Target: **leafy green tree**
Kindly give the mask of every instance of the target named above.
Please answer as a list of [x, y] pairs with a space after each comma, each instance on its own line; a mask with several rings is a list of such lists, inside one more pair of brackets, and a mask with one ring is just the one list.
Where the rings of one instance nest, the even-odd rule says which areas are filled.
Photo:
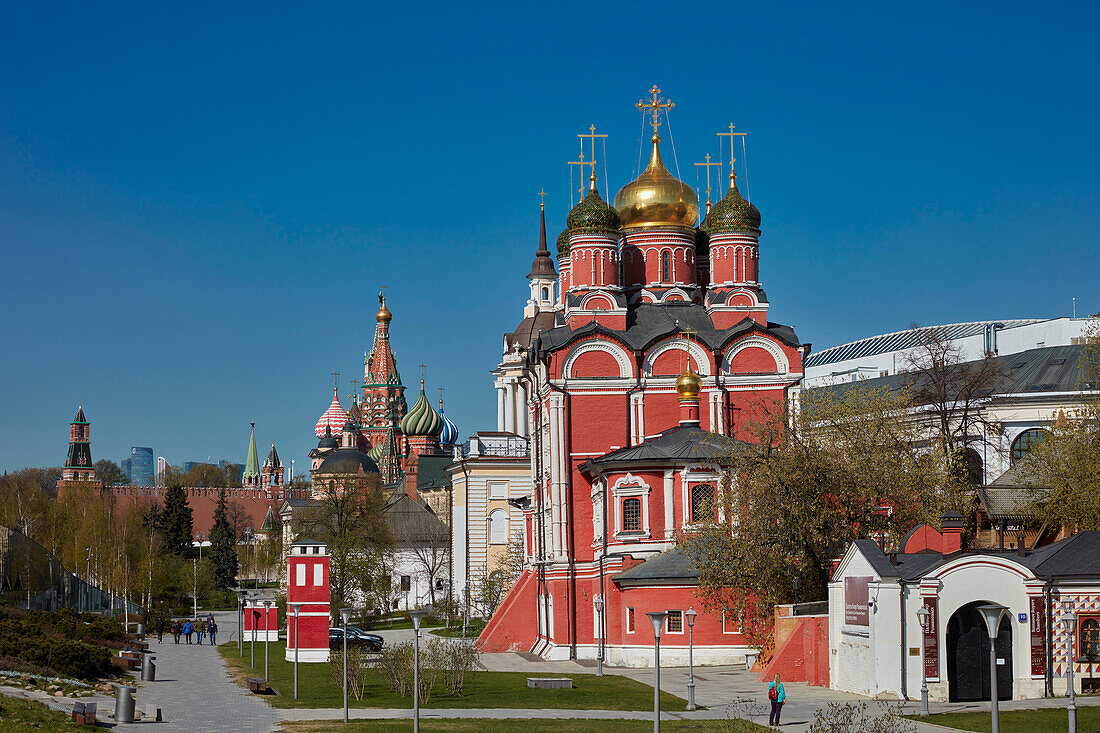
[[190, 552], [192, 547], [193, 527], [193, 518], [191, 509], [186, 495], [181, 484], [174, 480], [166, 488], [164, 496], [164, 506], [159, 519], [159, 526], [165, 551], [182, 556]]
[[129, 477], [120, 467], [117, 463], [108, 459], [101, 459], [95, 462], [95, 470], [96, 478], [101, 481], [104, 487], [121, 486], [130, 484]]
[[224, 489], [219, 492], [214, 516], [214, 520], [210, 535], [211, 547], [210, 556], [213, 567], [213, 585], [220, 590], [227, 590], [235, 586], [238, 572], [238, 563], [236, 551], [236, 539], [228, 519], [226, 493]]

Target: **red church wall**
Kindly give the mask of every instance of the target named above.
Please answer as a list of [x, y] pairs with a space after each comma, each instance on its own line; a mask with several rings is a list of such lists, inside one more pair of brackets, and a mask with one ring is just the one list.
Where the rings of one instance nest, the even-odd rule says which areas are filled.
[[536, 641], [538, 625], [537, 606], [537, 579], [530, 569], [524, 571], [509, 591], [479, 637], [479, 643], [483, 652], [522, 652], [529, 651]]
[[684, 373], [686, 364], [690, 361], [692, 370], [699, 374], [700, 368], [695, 358], [682, 349], [670, 349], [660, 354], [652, 364], [652, 376], [678, 376]]
[[592, 454], [609, 452], [612, 446], [625, 447], [629, 445], [629, 429], [628, 406], [625, 391], [595, 395], [582, 394], [572, 395], [569, 402], [571, 417], [571, 449], [573, 453], [585, 453], [582, 459], [592, 458]]
[[733, 358], [730, 368], [732, 374], [772, 374], [777, 372], [778, 368], [774, 357], [765, 349], [757, 347], [750, 347], [742, 350]]
[[618, 375], [619, 371], [618, 363], [613, 355], [600, 351], [591, 351], [581, 355], [574, 361], [570, 370], [569, 378], [600, 377], [605, 377], [609, 375]]
[[800, 618], [787, 638], [782, 642], [772, 658], [759, 677], [761, 681], [773, 679], [776, 674], [781, 674], [784, 682], [805, 682], [815, 686], [829, 686], [829, 634], [828, 615]]

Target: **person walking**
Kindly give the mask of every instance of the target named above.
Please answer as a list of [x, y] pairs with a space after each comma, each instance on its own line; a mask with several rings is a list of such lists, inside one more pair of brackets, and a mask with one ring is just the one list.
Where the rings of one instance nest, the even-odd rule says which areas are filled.
[[212, 616], [212, 614], [207, 624], [209, 635], [209, 640], [210, 645], [216, 645], [216, 641], [217, 625]]
[[206, 630], [206, 620], [196, 620], [197, 639], [197, 643], [202, 646]]
[[186, 638], [186, 644], [191, 645], [192, 643], [192, 634], [194, 633], [194, 629], [193, 625], [189, 619], [184, 624], [182, 629], [183, 633]]
[[178, 620], [174, 620], [172, 624], [172, 631], [174, 639], [175, 644], [179, 645], [182, 628]]
[[157, 634], [158, 644], [162, 642], [162, 639], [165, 626], [165, 622], [162, 616], [157, 618], [156, 625], [156, 630]]
[[780, 720], [781, 712], [785, 699], [785, 692], [784, 687], [781, 681], [781, 676], [777, 673], [768, 688], [768, 696], [771, 703], [771, 710], [769, 720], [769, 725], [776, 726], [781, 726]]

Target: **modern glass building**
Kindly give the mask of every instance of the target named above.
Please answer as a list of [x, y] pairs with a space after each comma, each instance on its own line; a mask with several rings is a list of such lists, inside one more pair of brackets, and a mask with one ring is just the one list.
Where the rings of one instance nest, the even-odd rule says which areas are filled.
[[155, 466], [153, 449], [149, 447], [132, 447], [129, 459], [123, 461], [123, 468], [126, 472], [132, 486], [153, 486], [156, 482]]

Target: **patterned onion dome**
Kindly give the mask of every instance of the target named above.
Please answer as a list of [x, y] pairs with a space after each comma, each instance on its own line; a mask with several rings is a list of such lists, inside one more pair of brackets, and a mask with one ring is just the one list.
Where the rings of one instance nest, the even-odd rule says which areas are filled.
[[713, 206], [700, 227], [710, 235], [723, 233], [744, 232], [760, 233], [761, 214], [757, 208], [741, 196], [737, 187], [735, 174], [730, 174], [730, 187], [725, 197]]
[[439, 442], [442, 444], [454, 444], [458, 438], [458, 427], [446, 416], [441, 407], [439, 414], [443, 422], [442, 432], [440, 433]]
[[384, 439], [379, 439], [367, 452], [368, 457], [377, 464], [380, 463], [384, 447]]
[[572, 233], [609, 234], [618, 235], [620, 224], [619, 214], [601, 198], [596, 188], [596, 178], [594, 174], [590, 179], [591, 183], [589, 191], [585, 198], [570, 211], [567, 218], [567, 230]]
[[341, 433], [344, 425], [349, 420], [349, 416], [342, 406], [334, 389], [334, 394], [333, 399], [329, 406], [321, 416], [315, 426], [315, 435], [320, 438], [324, 436], [327, 428], [333, 435]]
[[425, 394], [423, 381], [422, 379], [420, 394], [415, 404], [401, 420], [401, 430], [407, 436], [438, 436], [443, 428], [443, 422], [438, 414], [431, 406]]
[[557, 238], [556, 246], [559, 260], [559, 262], [569, 257], [570, 251], [569, 237], [570, 231], [567, 227]]

